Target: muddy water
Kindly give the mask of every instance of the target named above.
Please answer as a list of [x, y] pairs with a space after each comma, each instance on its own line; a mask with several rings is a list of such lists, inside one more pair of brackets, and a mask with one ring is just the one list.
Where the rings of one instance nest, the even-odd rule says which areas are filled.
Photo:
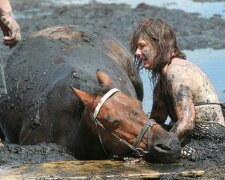
[[178, 164], [169, 164], [165, 165], [157, 164], [139, 163], [123, 162], [107, 160], [103, 160], [101, 161], [61, 161], [48, 163], [38, 164], [27, 164], [17, 168], [0, 170], [0, 178], [11, 179], [25, 179], [29, 177], [29, 179], [49, 179], [54, 177], [58, 179], [73, 179], [77, 180], [86, 179], [100, 179], [98, 180], [107, 179], [112, 179], [110, 180], [121, 179], [127, 180], [130, 179], [157, 179], [170, 176], [185, 178], [190, 177], [201, 177], [204, 175], [204, 171], [198, 170], [197, 166], [195, 171], [189, 171], [193, 167], [183, 170], [182, 165]]

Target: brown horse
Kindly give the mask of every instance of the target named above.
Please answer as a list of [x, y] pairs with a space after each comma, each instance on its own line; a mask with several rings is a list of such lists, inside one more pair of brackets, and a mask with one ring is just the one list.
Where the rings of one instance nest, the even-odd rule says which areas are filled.
[[19, 44], [17, 48], [9, 58], [6, 68], [6, 79], [8, 86], [8, 95], [4, 97], [4, 101], [0, 105], [0, 126], [6, 141], [22, 144], [34, 144], [42, 142], [53, 142], [67, 147], [74, 155], [77, 159], [104, 159], [110, 157], [117, 157], [122, 158], [126, 156], [144, 157], [149, 161], [172, 162], [177, 161], [180, 157], [181, 149], [178, 138], [173, 134], [166, 131], [151, 119], [149, 120], [142, 109], [141, 102], [137, 98], [142, 99], [143, 95], [142, 83], [133, 65], [131, 56], [122, 45], [110, 37], [98, 37], [94, 34], [78, 30], [78, 28], [73, 26], [64, 27], [58, 26], [45, 29], [36, 33]]
[[[148, 160], [153, 161], [169, 162], [178, 160], [180, 155], [180, 146], [174, 134], [167, 132], [158, 124], [152, 119], [148, 119], [146, 115], [143, 112], [140, 100], [132, 98], [115, 88], [110, 90], [113, 81], [104, 73], [100, 71], [97, 71], [97, 78], [101, 85], [107, 89], [104, 91], [109, 93], [109, 95], [99, 96], [101, 95], [95, 96], [91, 95], [83, 91], [73, 88], [74, 92], [83, 102], [87, 111], [87, 118], [83, 121], [85, 127], [89, 126], [89, 130], [92, 129], [93, 133], [96, 137], [96, 131], [97, 131], [103, 151], [107, 155], [128, 156], [132, 154], [137, 157], [140, 156], [145, 156]], [[84, 149], [80, 151], [84, 153]], [[85, 153], [83, 158], [86, 157]], [[111, 93], [109, 92], [115, 90]], [[100, 108], [98, 109], [99, 104]]]

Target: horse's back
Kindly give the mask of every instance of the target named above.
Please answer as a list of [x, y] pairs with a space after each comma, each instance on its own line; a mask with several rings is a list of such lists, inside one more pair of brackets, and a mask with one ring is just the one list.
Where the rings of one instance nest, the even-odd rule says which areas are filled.
[[[118, 77], [123, 82], [116, 84], [122, 89], [133, 89], [129, 92], [125, 92], [133, 96], [135, 96], [132, 85], [129, 81], [129, 79], [121, 67], [107, 55], [103, 41], [93, 34], [80, 31], [73, 27], [53, 27], [41, 32], [35, 33], [23, 43], [22, 42], [9, 59], [9, 62], [6, 67], [6, 72], [9, 91], [16, 85], [20, 91], [24, 92], [28, 89], [34, 90], [34, 89], [38, 90], [38, 93], [46, 91], [46, 89], [50, 88], [58, 81], [66, 76], [70, 76], [70, 78], [77, 78], [77, 76], [88, 76], [88, 79], [96, 80], [95, 74], [97, 69], [105, 71], [112, 77], [114, 78]], [[123, 88], [125, 84], [131, 87]], [[26, 83], [26, 87], [22, 86]], [[10, 81], [16, 82], [14, 84]]]

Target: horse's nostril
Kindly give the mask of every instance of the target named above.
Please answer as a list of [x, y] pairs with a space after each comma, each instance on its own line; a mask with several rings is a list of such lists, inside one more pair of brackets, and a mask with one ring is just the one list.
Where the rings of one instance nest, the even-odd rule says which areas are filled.
[[181, 147], [179, 140], [176, 138], [175, 139], [171, 139], [169, 142], [169, 146], [174, 149], [175, 148]]
[[161, 150], [162, 152], [162, 150], [167, 151], [171, 150], [170, 146], [168, 146], [164, 144], [157, 144], [155, 148], [159, 150], [160, 148]]
[[149, 162], [160, 162], [167, 163], [178, 162], [181, 156], [181, 146], [179, 141], [178, 138], [172, 138], [174, 137], [170, 138], [167, 141], [155, 144], [150, 147], [149, 153], [145, 156], [145, 160]]

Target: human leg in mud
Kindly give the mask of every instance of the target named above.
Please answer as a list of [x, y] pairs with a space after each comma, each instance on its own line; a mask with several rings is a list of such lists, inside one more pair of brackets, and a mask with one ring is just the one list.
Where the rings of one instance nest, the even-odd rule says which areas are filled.
[[[21, 40], [20, 27], [16, 21], [13, 16], [12, 9], [9, 0], [0, 0], [0, 27], [2, 31], [3, 35], [3, 40], [5, 45], [10, 47], [11, 48], [15, 46], [17, 42]], [[0, 102], [1, 100], [3, 95], [7, 94], [7, 90], [5, 81], [4, 70], [4, 66], [3, 61], [0, 57]], [[1, 138], [0, 140], [0, 146], [4, 145], [1, 142]], [[2, 131], [0, 130], [1, 131], [0, 135], [0, 139], [1, 137]]]
[[[135, 56], [135, 61], [138, 70], [144, 68], [151, 71], [152, 75], [151, 78], [154, 87], [153, 96], [153, 105], [150, 117], [155, 119], [159, 123], [163, 125], [169, 115], [174, 124], [170, 131], [176, 134], [185, 147], [187, 141], [184, 139], [194, 132], [194, 129], [198, 129], [198, 134], [197, 137], [202, 137], [204, 131], [210, 138], [213, 133], [213, 126], [225, 133], [224, 126], [224, 119], [217, 95], [211, 83], [207, 77], [197, 66], [186, 60], [185, 54], [180, 51], [177, 45], [175, 34], [170, 26], [161, 20], [156, 20], [148, 18], [141, 22], [133, 34], [131, 41], [131, 49]], [[200, 128], [203, 131], [199, 131]]]

